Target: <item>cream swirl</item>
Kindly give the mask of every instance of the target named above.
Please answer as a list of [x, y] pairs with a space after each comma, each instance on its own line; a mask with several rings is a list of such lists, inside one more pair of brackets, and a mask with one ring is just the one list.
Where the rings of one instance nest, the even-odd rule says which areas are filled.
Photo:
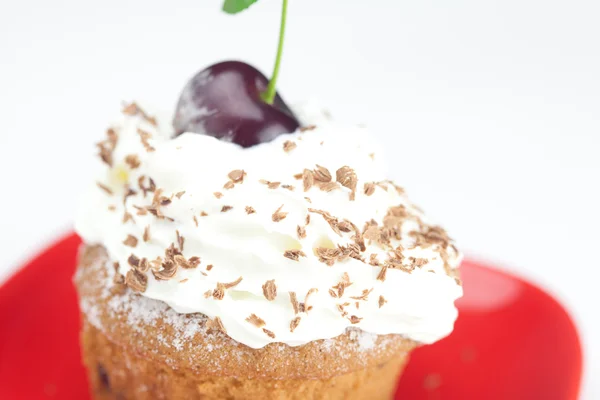
[[305, 124], [315, 123], [315, 128], [280, 136], [276, 140], [247, 149], [200, 134], [188, 133], [172, 138], [172, 129], [146, 116], [140, 109], [132, 106], [110, 130], [109, 139], [99, 146], [104, 163], [95, 183], [84, 198], [76, 222], [76, 230], [87, 243], [103, 244], [129, 286], [147, 297], [164, 301], [178, 313], [203, 313], [235, 340], [256, 349], [274, 341], [294, 346], [339, 335], [352, 326], [377, 335], [395, 333], [428, 344], [451, 333], [457, 313], [453, 302], [463, 294], [455, 276], [461, 256], [442, 229], [429, 224], [420, 210], [409, 201], [401, 189], [388, 182], [380, 152], [365, 129], [335, 123], [317, 113], [305, 116]]

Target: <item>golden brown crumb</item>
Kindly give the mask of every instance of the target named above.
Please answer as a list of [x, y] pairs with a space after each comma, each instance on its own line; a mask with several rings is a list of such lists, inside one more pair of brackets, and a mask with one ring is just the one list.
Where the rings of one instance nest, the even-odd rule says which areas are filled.
[[220, 318], [218, 316], [212, 319], [208, 319], [206, 322], [206, 327], [208, 330], [212, 330], [219, 331], [225, 333], [226, 333], [226, 330]]

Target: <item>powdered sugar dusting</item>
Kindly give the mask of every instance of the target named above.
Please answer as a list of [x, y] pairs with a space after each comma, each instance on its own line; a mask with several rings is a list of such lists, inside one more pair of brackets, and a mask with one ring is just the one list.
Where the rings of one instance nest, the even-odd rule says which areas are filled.
[[[88, 322], [110, 337], [113, 327], [102, 323], [108, 319], [119, 320], [118, 316], [125, 316], [126, 323], [134, 332], [147, 336], [147, 328], [165, 325], [170, 328], [150, 339], [157, 348], [156, 352], [160, 353], [160, 346], [174, 350], [178, 357], [189, 357], [188, 362], [195, 363], [194, 357], [207, 358], [212, 368], [216, 371], [220, 370], [222, 361], [233, 358], [242, 365], [249, 362], [243, 355], [249, 350], [245, 347], [237, 350], [239, 344], [221, 332], [208, 332], [205, 326], [207, 317], [201, 314], [181, 314], [176, 312], [163, 302], [138, 295], [127, 289], [119, 293], [114, 290], [113, 277], [115, 273], [102, 257], [95, 257], [93, 264], [86, 267], [86, 276], [81, 276], [81, 267], [75, 278], [78, 282], [81, 292], [94, 291], [99, 297], [85, 296], [80, 297], [80, 306]], [[395, 340], [393, 336], [381, 336], [365, 332], [357, 328], [349, 328], [346, 332], [350, 341], [345, 343], [334, 338], [314, 342], [310, 345], [318, 345], [318, 352], [328, 354], [344, 360], [359, 359], [367, 360], [367, 356], [386, 351]], [[274, 343], [270, 345], [279, 352], [288, 351], [289, 346], [283, 343]], [[200, 350], [195, 343], [195, 335], [201, 335], [204, 344]], [[90, 275], [103, 276], [102, 280], [84, 279]], [[166, 359], [168, 365], [178, 365], [174, 359]], [[224, 346], [229, 347], [227, 352], [221, 351]], [[325, 366], [316, 365], [317, 369]]]

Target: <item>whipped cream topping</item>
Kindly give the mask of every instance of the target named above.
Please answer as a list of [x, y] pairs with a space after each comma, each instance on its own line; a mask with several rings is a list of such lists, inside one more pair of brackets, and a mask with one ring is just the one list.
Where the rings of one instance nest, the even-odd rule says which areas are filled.
[[398, 334], [423, 343], [431, 343], [451, 333], [457, 312], [453, 302], [463, 294], [456, 275], [461, 256], [442, 228], [430, 224], [420, 210], [411, 203], [401, 189], [387, 180], [381, 152], [365, 129], [336, 123], [307, 106], [298, 111], [307, 128], [247, 149], [203, 135], [188, 132], [174, 138], [169, 118], [153, 117], [131, 104], [108, 132], [108, 139], [98, 145], [103, 165], [84, 198], [76, 220], [76, 230], [87, 243], [104, 245], [117, 270], [116, 284], [124, 283], [143, 296], [163, 301], [178, 313], [202, 313], [210, 317], [213, 328], [223, 330], [233, 339], [255, 349], [276, 341], [295, 346], [340, 335], [352, 326], [374, 334]]

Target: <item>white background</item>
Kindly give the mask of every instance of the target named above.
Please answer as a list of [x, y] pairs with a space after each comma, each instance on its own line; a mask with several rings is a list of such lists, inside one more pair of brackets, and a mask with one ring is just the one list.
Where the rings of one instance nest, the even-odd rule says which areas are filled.
[[[596, 0], [455, 0], [451, 1], [345, 0], [291, 0], [288, 32], [280, 88], [289, 102], [315, 97], [328, 106], [338, 118], [367, 123], [389, 150], [388, 158], [393, 177], [410, 191], [414, 200], [445, 225], [469, 254], [488, 259], [531, 279], [555, 293], [573, 313], [581, 329], [585, 345], [587, 374], [584, 399], [600, 398], [600, 317], [598, 312], [600, 275], [600, 3]], [[70, 229], [77, 196], [88, 175], [95, 141], [99, 139], [123, 99], [144, 99], [159, 106], [172, 107], [184, 82], [199, 69], [220, 59], [243, 59], [269, 73], [274, 58], [280, 1], [262, 0], [245, 14], [233, 17], [220, 14], [220, 0], [133, 0], [127, 1], [33, 0], [0, 3], [0, 247], [0, 280], [41, 245]]]

